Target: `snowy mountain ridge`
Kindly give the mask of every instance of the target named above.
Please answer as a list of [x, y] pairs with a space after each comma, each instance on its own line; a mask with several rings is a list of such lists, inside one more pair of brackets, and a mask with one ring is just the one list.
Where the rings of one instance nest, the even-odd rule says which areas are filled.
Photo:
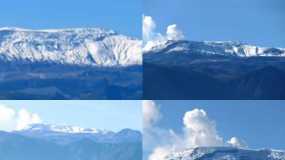
[[142, 143], [141, 132], [127, 129], [117, 132], [110, 132], [103, 134], [100, 132], [96, 133], [92, 131], [78, 131], [75, 127], [65, 126], [49, 125], [35, 124], [23, 130], [8, 132], [4, 131], [0, 131], [0, 151], [1, 159], [12, 160], [28, 159], [29, 160], [85, 160], [124, 160], [141, 159], [142, 155], [142, 151], [141, 149]]
[[166, 41], [159, 41], [149, 42], [145, 45], [144, 49], [144, 53], [167, 53], [176, 52], [181, 53], [185, 52], [190, 53], [197, 53], [205, 55], [215, 55], [230, 56], [243, 57], [266, 56], [275, 56], [284, 57], [285, 55], [285, 49], [283, 48], [273, 48], [261, 47], [244, 43], [239, 42], [227, 41], [193, 41], [179, 40], [177, 41], [170, 40]]
[[198, 148], [193, 148], [187, 149], [182, 151], [174, 152], [165, 157], [165, 160], [206, 160], [210, 159], [215, 160], [240, 160], [244, 159], [253, 160], [285, 160], [285, 151], [269, 150], [268, 149], [254, 150], [245, 148], [225, 147], [196, 147]]
[[34, 30], [18, 28], [11, 28], [8, 27], [4, 28], [0, 28], [0, 60], [7, 62], [19, 61], [31, 63], [36, 62], [57, 63], [62, 64], [81, 65], [104, 66], [119, 66], [140, 65], [142, 60], [141, 53], [141, 41], [119, 34], [111, 30], [107, 30], [99, 28], [80, 28], [62, 29], [40, 30]]
[[64, 133], [73, 134], [88, 133], [93, 134], [97, 134], [101, 133], [105, 134], [112, 131], [100, 130], [93, 128], [83, 128], [75, 126], [64, 125], [60, 125], [44, 124], [32, 124], [27, 127], [21, 130], [17, 131], [18, 132], [46, 132], [44, 133], [51, 132]]
[[11, 133], [14, 134], [32, 138], [41, 139], [48, 141], [54, 142], [60, 144], [70, 144], [70, 143], [86, 139], [92, 140], [92, 141], [100, 143], [125, 143], [130, 142], [132, 143], [141, 141], [141, 135], [140, 131], [138, 131], [130, 129], [123, 129], [117, 132], [108, 130], [102, 130], [91, 128], [84, 128], [73, 126], [62, 125], [40, 124], [32, 124], [27, 127], [21, 130], [12, 131]]

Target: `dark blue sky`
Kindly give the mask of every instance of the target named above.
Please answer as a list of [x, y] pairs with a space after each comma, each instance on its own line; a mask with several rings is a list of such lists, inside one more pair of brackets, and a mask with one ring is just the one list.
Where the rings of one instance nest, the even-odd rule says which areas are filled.
[[144, 0], [144, 14], [151, 16], [156, 20], [159, 33], [160, 32], [164, 32], [167, 25], [175, 23], [182, 29], [185, 34], [187, 39], [194, 40], [228, 40], [241, 41], [264, 46], [285, 47], [285, 0], [174, 0]]
[[29, 28], [36, 29], [59, 28], [82, 27], [102, 27], [115, 30], [121, 33], [141, 38], [141, 26], [142, 4], [141, 0], [76, 0], [6, 0], [1, 2], [0, 11], [0, 27], [4, 27], [8, 26]]
[[250, 148], [264, 148], [285, 149], [285, 124], [284, 126], [285, 118], [284, 114], [285, 112], [285, 101], [155, 101], [160, 107], [163, 117], [158, 125], [161, 127], [174, 129], [177, 132], [182, 132], [184, 113], [193, 109], [196, 108], [204, 109], [207, 113], [210, 119], [215, 121], [218, 133], [222, 137], [227, 140], [233, 136], [240, 138], [246, 141]]

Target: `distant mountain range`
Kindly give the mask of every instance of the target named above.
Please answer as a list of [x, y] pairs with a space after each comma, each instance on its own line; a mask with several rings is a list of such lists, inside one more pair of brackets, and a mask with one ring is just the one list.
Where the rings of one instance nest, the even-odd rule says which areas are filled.
[[113, 31], [99, 28], [83, 28], [52, 30], [33, 30], [17, 28], [0, 28], [0, 63], [1, 67], [0, 82], [0, 99], [140, 99], [142, 94], [141, 86], [142, 76], [142, 64], [141, 43], [140, 41], [117, 33]]
[[124, 160], [134, 160], [132, 159], [140, 160], [142, 156], [142, 136], [140, 132], [128, 129], [125, 129], [119, 132], [104, 131], [93, 129], [85, 129], [77, 127], [49, 125], [37, 124], [38, 125], [33, 125], [26, 129], [18, 131], [8, 132], [0, 132], [0, 149], [1, 159], [6, 160], [18, 160], [23, 158], [31, 160], [61, 160], [65, 159], [72, 160]]
[[144, 82], [144, 98], [147, 99], [285, 99], [285, 68], [285, 49], [279, 48], [267, 48], [236, 42], [206, 42], [184, 41], [166, 41], [154, 45], [146, 50], [143, 55], [144, 59], [144, 72], [143, 76]]
[[269, 150], [265, 149], [259, 150], [243, 149], [239, 148], [227, 147], [196, 147], [198, 148], [193, 148], [178, 152], [174, 152], [166, 157], [165, 156], [165, 160], [285, 160], [285, 151]]

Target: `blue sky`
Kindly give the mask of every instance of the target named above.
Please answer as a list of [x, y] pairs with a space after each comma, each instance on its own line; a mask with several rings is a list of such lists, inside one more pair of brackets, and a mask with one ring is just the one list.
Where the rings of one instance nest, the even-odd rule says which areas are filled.
[[0, 12], [0, 27], [4, 27], [8, 26], [29, 28], [36, 29], [59, 28], [84, 27], [102, 27], [115, 30], [123, 34], [139, 37], [141, 36], [141, 26], [142, 4], [142, 0], [100, 0], [102, 1], [96, 0], [7, 0], [5, 1], [1, 1]]
[[177, 133], [182, 133], [184, 112], [192, 110], [195, 108], [204, 109], [207, 113], [209, 118], [215, 121], [218, 133], [225, 141], [234, 136], [235, 136], [246, 141], [250, 148], [264, 148], [285, 149], [285, 129], [284, 125], [285, 119], [284, 113], [285, 113], [284, 101], [156, 101], [156, 105], [160, 106], [160, 111], [162, 115], [162, 119], [158, 123], [158, 127], [174, 129]]
[[285, 4], [285, 0], [174, 0], [144, 0], [144, 14], [153, 17], [157, 24], [157, 31], [164, 33], [167, 26], [170, 24], [176, 23], [181, 30], [185, 33], [187, 39], [194, 40], [227, 40], [240, 41], [264, 46], [281, 47], [285, 47], [285, 12], [284, 8]]
[[23, 108], [32, 113], [38, 114], [44, 123], [52, 124], [73, 125], [86, 128], [90, 128], [105, 129], [114, 131], [118, 131], [125, 128], [129, 128], [139, 130], [141, 130], [142, 122], [141, 101], [82, 101], [75, 101], [69, 100], [71, 101], [0, 101], [0, 105], [5, 105], [18, 111]]

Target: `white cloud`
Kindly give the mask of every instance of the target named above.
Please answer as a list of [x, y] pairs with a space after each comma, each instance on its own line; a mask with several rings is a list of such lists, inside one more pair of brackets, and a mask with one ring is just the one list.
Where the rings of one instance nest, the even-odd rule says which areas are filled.
[[178, 29], [177, 25], [175, 24], [169, 25], [166, 30], [166, 33], [162, 33], [164, 34], [155, 31], [157, 25], [154, 19], [150, 16], [143, 16], [143, 39], [144, 45], [143, 49], [144, 51], [148, 51], [152, 49], [154, 47], [164, 43], [168, 40], [179, 40], [184, 39], [184, 36], [182, 31]]
[[183, 32], [178, 29], [176, 24], [171, 24], [173, 25], [169, 25], [167, 28], [166, 35], [168, 40], [179, 40], [184, 39], [184, 37]]
[[21, 109], [18, 113], [17, 121], [16, 130], [20, 130], [25, 128], [31, 124], [41, 123], [39, 122], [41, 122], [41, 120], [38, 114], [28, 112], [26, 109]]
[[37, 123], [41, 123], [41, 119], [38, 114], [32, 113], [31, 113], [25, 109], [22, 109], [17, 112], [16, 110], [10, 107], [4, 105], [0, 105], [0, 130], [9, 131], [15, 130], [19, 130], [23, 129], [29, 125], [32, 124]]
[[0, 119], [1, 123], [3, 121], [8, 121], [14, 117], [16, 113], [15, 112], [14, 110], [3, 105], [0, 105]]
[[217, 134], [216, 126], [214, 122], [209, 119], [206, 112], [204, 110], [200, 109], [194, 109], [194, 110], [186, 112], [184, 116], [183, 121], [184, 122], [187, 142], [187, 146], [191, 147], [202, 146], [219, 146], [223, 145], [223, 141], [221, 137]]
[[141, 103], [143, 103], [143, 122], [144, 128], [148, 128], [150, 127], [161, 118], [161, 116], [159, 112], [159, 110], [154, 101], [150, 100], [145, 100]]
[[246, 143], [242, 140], [241, 140], [236, 137], [232, 137], [229, 141], [227, 141], [228, 144], [234, 147], [241, 148], [246, 148], [247, 147]]
[[[218, 134], [216, 127], [215, 122], [210, 119], [207, 114], [205, 110], [201, 109], [194, 109], [185, 113], [183, 119], [184, 128], [182, 128], [184, 131], [183, 135], [179, 135], [169, 128], [169, 130], [157, 127], [159, 125], [152, 125], [154, 122], [158, 124], [159, 118], [156, 117], [162, 117], [156, 104], [152, 101], [145, 101], [143, 106], [144, 106], [144, 116], [148, 115], [147, 116], [147, 128], [144, 128], [144, 151], [150, 156], [146, 157], [149, 160], [164, 160], [167, 155], [176, 150], [179, 150], [191, 147], [206, 146], [224, 146], [245, 147], [245, 143], [234, 136], [231, 140], [225, 143], [222, 138]], [[149, 111], [145, 111], [146, 106]]]
[[144, 41], [148, 41], [152, 39], [154, 35], [154, 31], [156, 27], [156, 25], [154, 21], [151, 16], [143, 16], [143, 37]]
[[158, 147], [154, 149], [153, 153], [149, 156], [149, 160], [165, 160], [165, 157], [171, 153], [171, 150], [169, 148], [163, 147]]
[[14, 118], [16, 114], [16, 112], [12, 109], [11, 108], [4, 106], [6, 105], [0, 105], [0, 130], [12, 130], [15, 125], [16, 121], [15, 123]]
[[[144, 100], [143, 103], [143, 113], [144, 117], [143, 124], [144, 122], [143, 135], [144, 139], [143, 140], [143, 144], [144, 152], [152, 153], [157, 147], [161, 146], [166, 147], [164, 146], [169, 146], [172, 144], [178, 144], [178, 139], [180, 139], [180, 136], [176, 135], [175, 131], [164, 129], [159, 127], [158, 128], [156, 124], [162, 117], [162, 116], [159, 110], [159, 108], [155, 102], [150, 100]], [[161, 150], [165, 148], [161, 148], [157, 150], [155, 154], [161, 154]], [[158, 160], [157, 157], [159, 155], [153, 155], [152, 158], [154, 160]], [[144, 159], [148, 159], [151, 157], [144, 157]], [[146, 155], [145, 153], [144, 156]]]

